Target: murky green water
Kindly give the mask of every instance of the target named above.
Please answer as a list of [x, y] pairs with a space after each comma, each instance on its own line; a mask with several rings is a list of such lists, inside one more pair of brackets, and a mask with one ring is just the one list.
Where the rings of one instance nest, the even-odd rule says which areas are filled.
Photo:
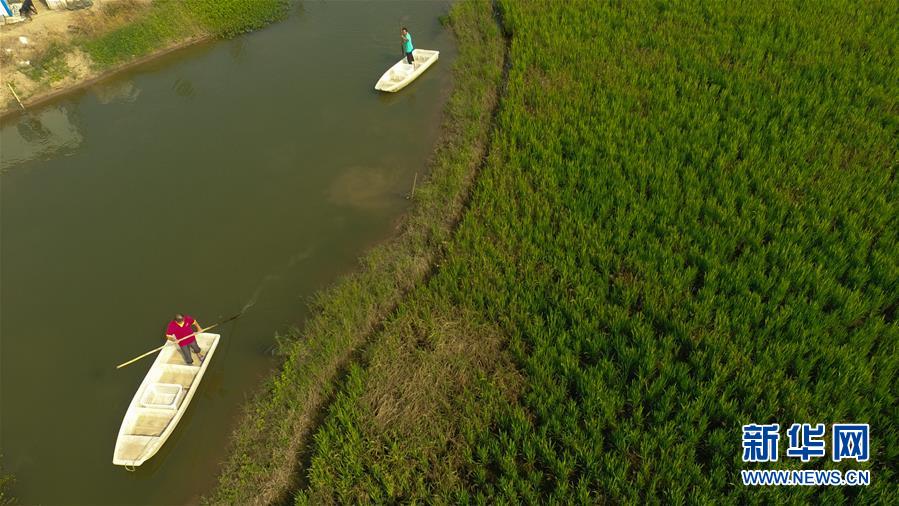
[[[22, 504], [178, 504], [193, 501], [212, 486], [241, 406], [276, 362], [271, 353], [273, 333], [303, 322], [309, 296], [353, 267], [368, 246], [391, 235], [416, 171], [423, 171], [436, 139], [455, 49], [451, 35], [437, 20], [448, 11], [447, 2], [337, 2], [303, 2], [286, 21], [241, 38], [186, 49], [2, 125], [0, 136], [0, 386], [0, 445], [4, 466], [17, 477], [12, 491]], [[241, 320], [222, 329], [223, 341], [184, 419], [159, 454], [132, 474], [110, 464], [116, 435], [125, 410], [152, 359], [118, 371], [113, 366], [161, 343], [163, 327], [174, 311], [185, 311], [207, 324], [236, 312], [253, 299], [257, 302]], [[372, 91], [378, 76], [400, 57], [399, 22], [409, 25], [417, 47], [441, 50], [440, 60], [415, 83], [395, 96]]]

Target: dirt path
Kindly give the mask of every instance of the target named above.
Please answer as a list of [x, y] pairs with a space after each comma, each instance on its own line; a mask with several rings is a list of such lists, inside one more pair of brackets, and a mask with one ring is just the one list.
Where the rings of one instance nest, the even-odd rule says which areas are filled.
[[27, 21], [17, 23], [0, 25], [0, 45], [5, 48], [12, 47], [10, 40], [22, 35], [26, 36], [30, 39], [46, 39], [64, 34], [68, 31], [70, 25], [74, 27], [78, 26], [80, 18], [90, 15], [92, 10], [100, 8], [104, 2], [97, 0], [93, 8], [69, 11], [65, 10], [50, 10], [39, 3], [38, 7], [39, 11], [38, 15], [34, 15]]
[[87, 57], [77, 49], [68, 51], [66, 58], [67, 72], [64, 78], [53, 81], [34, 79], [33, 75], [28, 75], [29, 70], [54, 43], [68, 46], [75, 38], [104, 32], [127, 23], [140, 13], [151, 0], [94, 0], [93, 7], [77, 10], [50, 10], [42, 2], [37, 2], [38, 14], [31, 17], [30, 21], [0, 25], [0, 74], [3, 82], [0, 91], [0, 112], [18, 106], [6, 83], [13, 85], [22, 100], [58, 92], [96, 76]]

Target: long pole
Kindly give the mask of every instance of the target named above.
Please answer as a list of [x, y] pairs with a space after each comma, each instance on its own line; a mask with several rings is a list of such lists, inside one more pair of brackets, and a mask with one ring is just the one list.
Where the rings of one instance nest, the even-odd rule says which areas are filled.
[[[174, 343], [178, 344], [182, 341], [201, 333], [205, 332], [225, 323], [236, 319], [242, 315], [242, 312], [229, 318], [216, 323], [197, 332], [192, 333], [179, 339]], [[145, 357], [153, 354], [163, 349], [167, 343], [163, 345], [151, 350], [115, 367], [119, 369], [135, 362]]]
[[16, 100], [22, 109], [25, 110], [25, 107], [19, 98], [16, 92], [12, 86], [11, 83], [7, 82], [7, 85]]
[[[402, 58], [405, 59], [406, 57], [405, 47], [405, 43], [401, 41], [401, 50]], [[401, 34], [403, 25], [401, 19], [402, 18], [398, 18], [398, 24]]]

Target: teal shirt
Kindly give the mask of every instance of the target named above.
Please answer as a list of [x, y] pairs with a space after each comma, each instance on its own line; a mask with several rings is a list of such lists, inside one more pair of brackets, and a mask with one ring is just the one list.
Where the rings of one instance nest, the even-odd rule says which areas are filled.
[[411, 33], [407, 32], [405, 36], [407, 38], [406, 39], [404, 43], [404, 50], [406, 53], [410, 53], [414, 50], [412, 42], [412, 38]]

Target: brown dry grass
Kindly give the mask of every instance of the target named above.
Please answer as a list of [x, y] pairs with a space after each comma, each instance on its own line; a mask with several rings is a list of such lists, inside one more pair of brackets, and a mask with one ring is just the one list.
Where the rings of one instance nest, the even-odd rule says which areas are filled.
[[[406, 475], [397, 488], [409, 487], [421, 476], [437, 494], [449, 494], [462, 488], [462, 475], [467, 447], [463, 430], [483, 429], [487, 421], [471, 410], [473, 406], [480, 408], [496, 400], [480, 399], [483, 383], [493, 384], [501, 399], [510, 402], [519, 396], [524, 378], [503, 348], [504, 338], [495, 325], [482, 322], [477, 315], [458, 310], [449, 315], [442, 310], [451, 305], [444, 301], [426, 301], [412, 310], [400, 310], [397, 317], [372, 339], [373, 344], [346, 381], [350, 385], [360, 381], [362, 388], [349, 387], [341, 392], [339, 401], [330, 406], [326, 427], [339, 426], [345, 413], [353, 412], [354, 427], [362, 428], [358, 438], [351, 430], [331, 430], [326, 432], [346, 434], [348, 439], [364, 441], [359, 450], [364, 462], [375, 462], [394, 469], [404, 468]], [[382, 498], [368, 496], [362, 489], [351, 488], [351, 493], [335, 493], [341, 486], [325, 487], [313, 475], [313, 483], [302, 490], [297, 503], [323, 504], [379, 502]], [[330, 440], [321, 440], [316, 436], [317, 454], [330, 445]], [[363, 481], [379, 474], [379, 469], [366, 469]], [[417, 289], [408, 299], [419, 301], [426, 291]], [[310, 469], [318, 465], [320, 456], [310, 463]]]
[[412, 436], [435, 438], [448, 433], [450, 426], [445, 423], [453, 412], [455, 402], [479, 376], [489, 377], [504, 385], [509, 395], [514, 398], [520, 384], [520, 376], [506, 354], [501, 350], [503, 340], [498, 330], [493, 326], [477, 323], [474, 315], [455, 314], [453, 318], [442, 317], [432, 318], [428, 309], [414, 316], [406, 313], [381, 333], [378, 346], [369, 359], [368, 367], [371, 385], [359, 401], [371, 422], [368, 426], [374, 434], [388, 429]]

